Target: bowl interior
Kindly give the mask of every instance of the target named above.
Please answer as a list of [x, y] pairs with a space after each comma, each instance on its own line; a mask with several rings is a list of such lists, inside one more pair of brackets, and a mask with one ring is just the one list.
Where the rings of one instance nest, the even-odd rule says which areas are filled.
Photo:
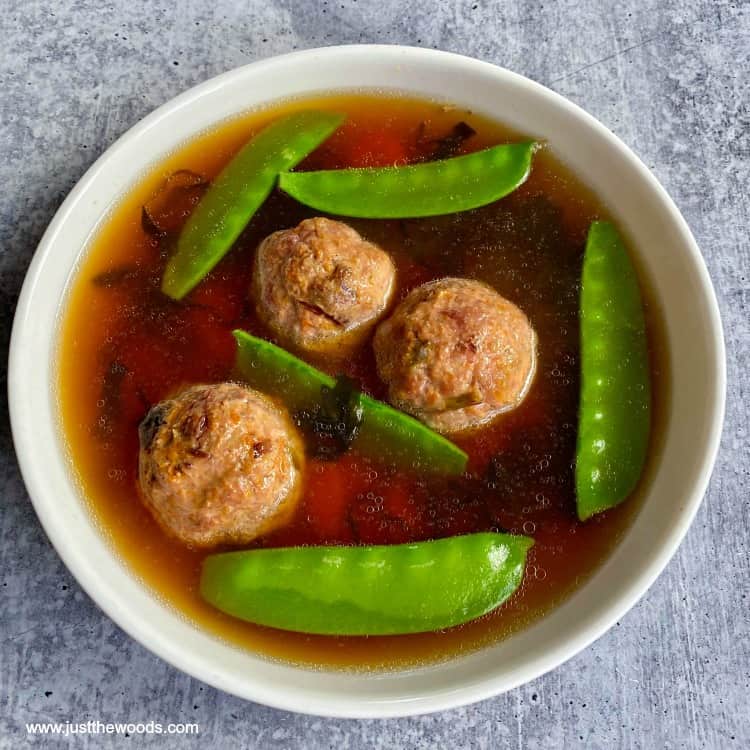
[[[164, 659], [219, 688], [268, 705], [317, 714], [360, 717], [402, 715], [441, 709], [484, 698], [533, 678], [570, 657], [610, 627], [641, 596], [675, 551], [701, 500], [714, 459], [723, 416], [724, 376], [723, 341], [716, 303], [703, 261], [684, 221], [662, 188], [631, 152], [592, 117], [543, 87], [494, 66], [450, 54], [407, 48], [369, 46], [314, 50], [264, 61], [225, 74], [183, 94], [135, 126], [93, 166], [68, 197], [44, 236], [27, 276], [14, 323], [9, 372], [11, 419], [20, 466], [41, 522], [64, 561], [91, 596], [125, 630]], [[108, 209], [153, 164], [178, 145], [229, 116], [280, 98], [350, 89], [392, 89], [455, 102], [549, 142], [554, 150], [604, 201], [627, 233], [644, 275], [661, 304], [671, 369], [662, 452], [642, 508], [628, 533], [603, 567], [562, 605], [533, 626], [492, 647], [443, 664], [374, 675], [317, 671], [271, 662], [222, 643], [194, 627], [156, 599], [122, 566], [92, 521], [68, 469], [58, 428], [57, 404], [50, 384], [56, 382], [54, 357], [60, 303], [82, 252]]]

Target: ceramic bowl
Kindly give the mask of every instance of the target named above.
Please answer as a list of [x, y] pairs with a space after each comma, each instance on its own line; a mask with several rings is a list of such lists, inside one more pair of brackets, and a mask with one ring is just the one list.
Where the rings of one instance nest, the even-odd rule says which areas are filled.
[[[725, 374], [723, 337], [715, 295], [703, 259], [686, 223], [664, 189], [634, 153], [593, 117], [546, 87], [491, 64], [448, 53], [396, 46], [344, 46], [300, 52], [250, 64], [197, 86], [156, 110], [121, 137], [87, 172], [61, 206], [37, 249], [19, 300], [11, 342], [8, 384], [13, 437], [24, 480], [42, 525], [67, 567], [101, 608], [131, 636], [174, 666], [220, 689], [257, 702], [294, 711], [342, 717], [383, 717], [430, 712], [480, 700], [513, 688], [561, 664], [603, 634], [642, 596], [676, 551], [703, 497], [717, 450], [724, 410]], [[273, 661], [228, 645], [194, 626], [159, 600], [131, 574], [96, 527], [70, 471], [65, 452], [54, 388], [58, 323], [68, 287], [89, 241], [108, 211], [148, 168], [191, 137], [235, 114], [286, 98], [353, 89], [395, 90], [456, 103], [543, 139], [604, 201], [627, 234], [638, 261], [661, 306], [671, 369], [663, 447], [642, 507], [629, 530], [604, 565], [564, 603], [535, 624], [497, 644], [444, 663], [379, 674], [313, 670]]]

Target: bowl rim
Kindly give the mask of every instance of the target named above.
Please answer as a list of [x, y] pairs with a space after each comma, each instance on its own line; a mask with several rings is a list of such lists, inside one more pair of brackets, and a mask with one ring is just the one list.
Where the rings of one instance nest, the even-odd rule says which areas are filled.
[[[532, 80], [491, 63], [453, 53], [399, 45], [364, 45], [313, 48], [263, 59], [226, 72], [193, 87], [157, 108], [118, 138], [87, 170], [60, 206], [39, 243], [29, 267], [18, 301], [10, 339], [8, 370], [8, 401], [13, 439], [22, 476], [40, 522], [57, 553], [85, 591], [112, 620], [140, 644], [180, 670], [226, 692], [276, 708], [317, 715], [345, 718], [381, 718], [412, 715], [458, 707], [497, 695], [536, 678], [573, 657], [612, 627], [645, 593], [675, 553], [699, 507], [707, 487], [719, 447], [725, 411], [726, 375], [724, 338], [717, 299], [703, 257], [681, 213], [660, 183], [629, 147], [591, 115], [561, 95]], [[660, 548], [653, 551], [647, 564], [634, 575], [626, 590], [602, 612], [588, 618], [577, 635], [531, 658], [526, 667], [508, 675], [496, 675], [420, 699], [407, 700], [395, 698], [364, 702], [344, 694], [336, 700], [327, 695], [315, 696], [302, 689], [268, 687], [256, 683], [239, 685], [179, 645], [157, 638], [147, 623], [123, 609], [115, 608], [97, 573], [73, 554], [70, 542], [46, 514], [41, 498], [46, 492], [39, 479], [43, 470], [33, 450], [33, 425], [27, 423], [21, 397], [26, 373], [32, 365], [24, 344], [34, 332], [33, 294], [56, 239], [81, 195], [96, 178], [103, 164], [156, 122], [186, 105], [248, 73], [258, 74], [286, 62], [313, 62], [321, 58], [374, 55], [400, 62], [415, 60], [434, 65], [460, 68], [470, 76], [480, 72], [520, 86], [591, 127], [638, 171], [639, 177], [656, 194], [680, 233], [680, 240], [695, 268], [707, 306], [715, 358], [716, 378], [710, 393], [714, 403], [713, 416], [692, 493], [685, 499], [678, 522]]]

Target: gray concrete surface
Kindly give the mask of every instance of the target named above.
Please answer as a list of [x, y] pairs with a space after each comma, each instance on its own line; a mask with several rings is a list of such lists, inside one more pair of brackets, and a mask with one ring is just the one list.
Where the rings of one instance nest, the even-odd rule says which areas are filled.
[[[0, 338], [6, 350], [15, 300], [34, 248], [60, 201], [96, 156], [150, 110], [199, 81], [249, 61], [300, 48], [351, 42], [405, 43], [462, 52], [501, 64], [552, 87], [593, 113], [635, 149], [672, 194], [698, 238], [718, 292], [727, 335], [729, 376], [728, 412], [721, 453], [705, 503], [678, 554], [644, 600], [596, 644], [556, 671], [504, 696], [448, 713], [395, 721], [331, 721], [294, 715], [246, 703], [211, 689], [167, 666], [121, 632], [78, 588], [49, 545], [32, 510], [17, 469], [8, 427], [4, 383], [0, 424], [0, 640], [0, 748], [44, 747], [389, 748], [750, 748], [750, 608], [748, 508], [749, 467], [750, 215], [750, 4], [745, 0], [580, 0], [509, 2], [401, 0], [248, 0], [180, 1], [4, 0], [0, 4]], [[56, 740], [26, 737], [25, 722], [71, 720], [199, 722], [200, 739], [75, 737]]]

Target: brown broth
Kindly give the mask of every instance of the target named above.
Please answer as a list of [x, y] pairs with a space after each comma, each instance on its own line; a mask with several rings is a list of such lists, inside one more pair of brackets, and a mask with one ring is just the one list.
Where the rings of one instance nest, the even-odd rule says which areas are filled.
[[[292, 109], [312, 106], [346, 111], [348, 123], [303, 165], [317, 168], [402, 162], [417, 157], [430, 137], [447, 133], [461, 119], [478, 131], [468, 143], [471, 149], [518, 138], [518, 134], [469, 112], [431, 102], [361, 94], [289, 103], [224, 124], [179, 149], [141, 180], [107, 217], [82, 262], [69, 293], [60, 336], [59, 405], [71, 462], [95, 519], [126, 566], [160, 598], [192, 622], [232, 644], [287, 661], [336, 667], [389, 668], [444, 659], [501, 639], [551, 610], [590, 575], [615, 547], [638, 508], [638, 496], [584, 524], [576, 521], [573, 476], [578, 386], [578, 287], [585, 234], [592, 219], [608, 217], [600, 202], [544, 148], [537, 154], [530, 178], [519, 190], [492, 206], [452, 216], [406, 221], [351, 221], [358, 230], [391, 252], [397, 264], [401, 296], [421, 282], [447, 275], [464, 275], [485, 280], [526, 311], [538, 334], [540, 359], [534, 386], [521, 406], [480, 432], [457, 440], [469, 453], [472, 478], [440, 481], [401, 474], [353, 454], [336, 463], [309, 462], [306, 494], [291, 524], [260, 543], [267, 545], [339, 543], [392, 543], [492, 529], [526, 533], [535, 538], [523, 586], [506, 604], [481, 619], [447, 631], [405, 636], [360, 638], [308, 636], [260, 627], [227, 616], [201, 601], [197, 587], [204, 552], [189, 549], [164, 534], [141, 503], [136, 487], [137, 425], [150, 405], [186, 383], [222, 381], [231, 377], [234, 348], [230, 331], [237, 326], [268, 337], [248, 302], [251, 260], [257, 242], [272, 231], [292, 226], [313, 212], [275, 193], [250, 224], [232, 252], [184, 304], [171, 303], [157, 291], [165, 257], [141, 226], [141, 207], [169, 174], [184, 168], [212, 178], [244, 142], [266, 122]], [[368, 345], [344, 369], [376, 397], [384, 396]], [[659, 351], [659, 329], [652, 306], [647, 304], [652, 351]], [[659, 408], [664, 366], [654, 369], [655, 406]], [[503, 472], [487, 482], [490, 459], [500, 456]]]

